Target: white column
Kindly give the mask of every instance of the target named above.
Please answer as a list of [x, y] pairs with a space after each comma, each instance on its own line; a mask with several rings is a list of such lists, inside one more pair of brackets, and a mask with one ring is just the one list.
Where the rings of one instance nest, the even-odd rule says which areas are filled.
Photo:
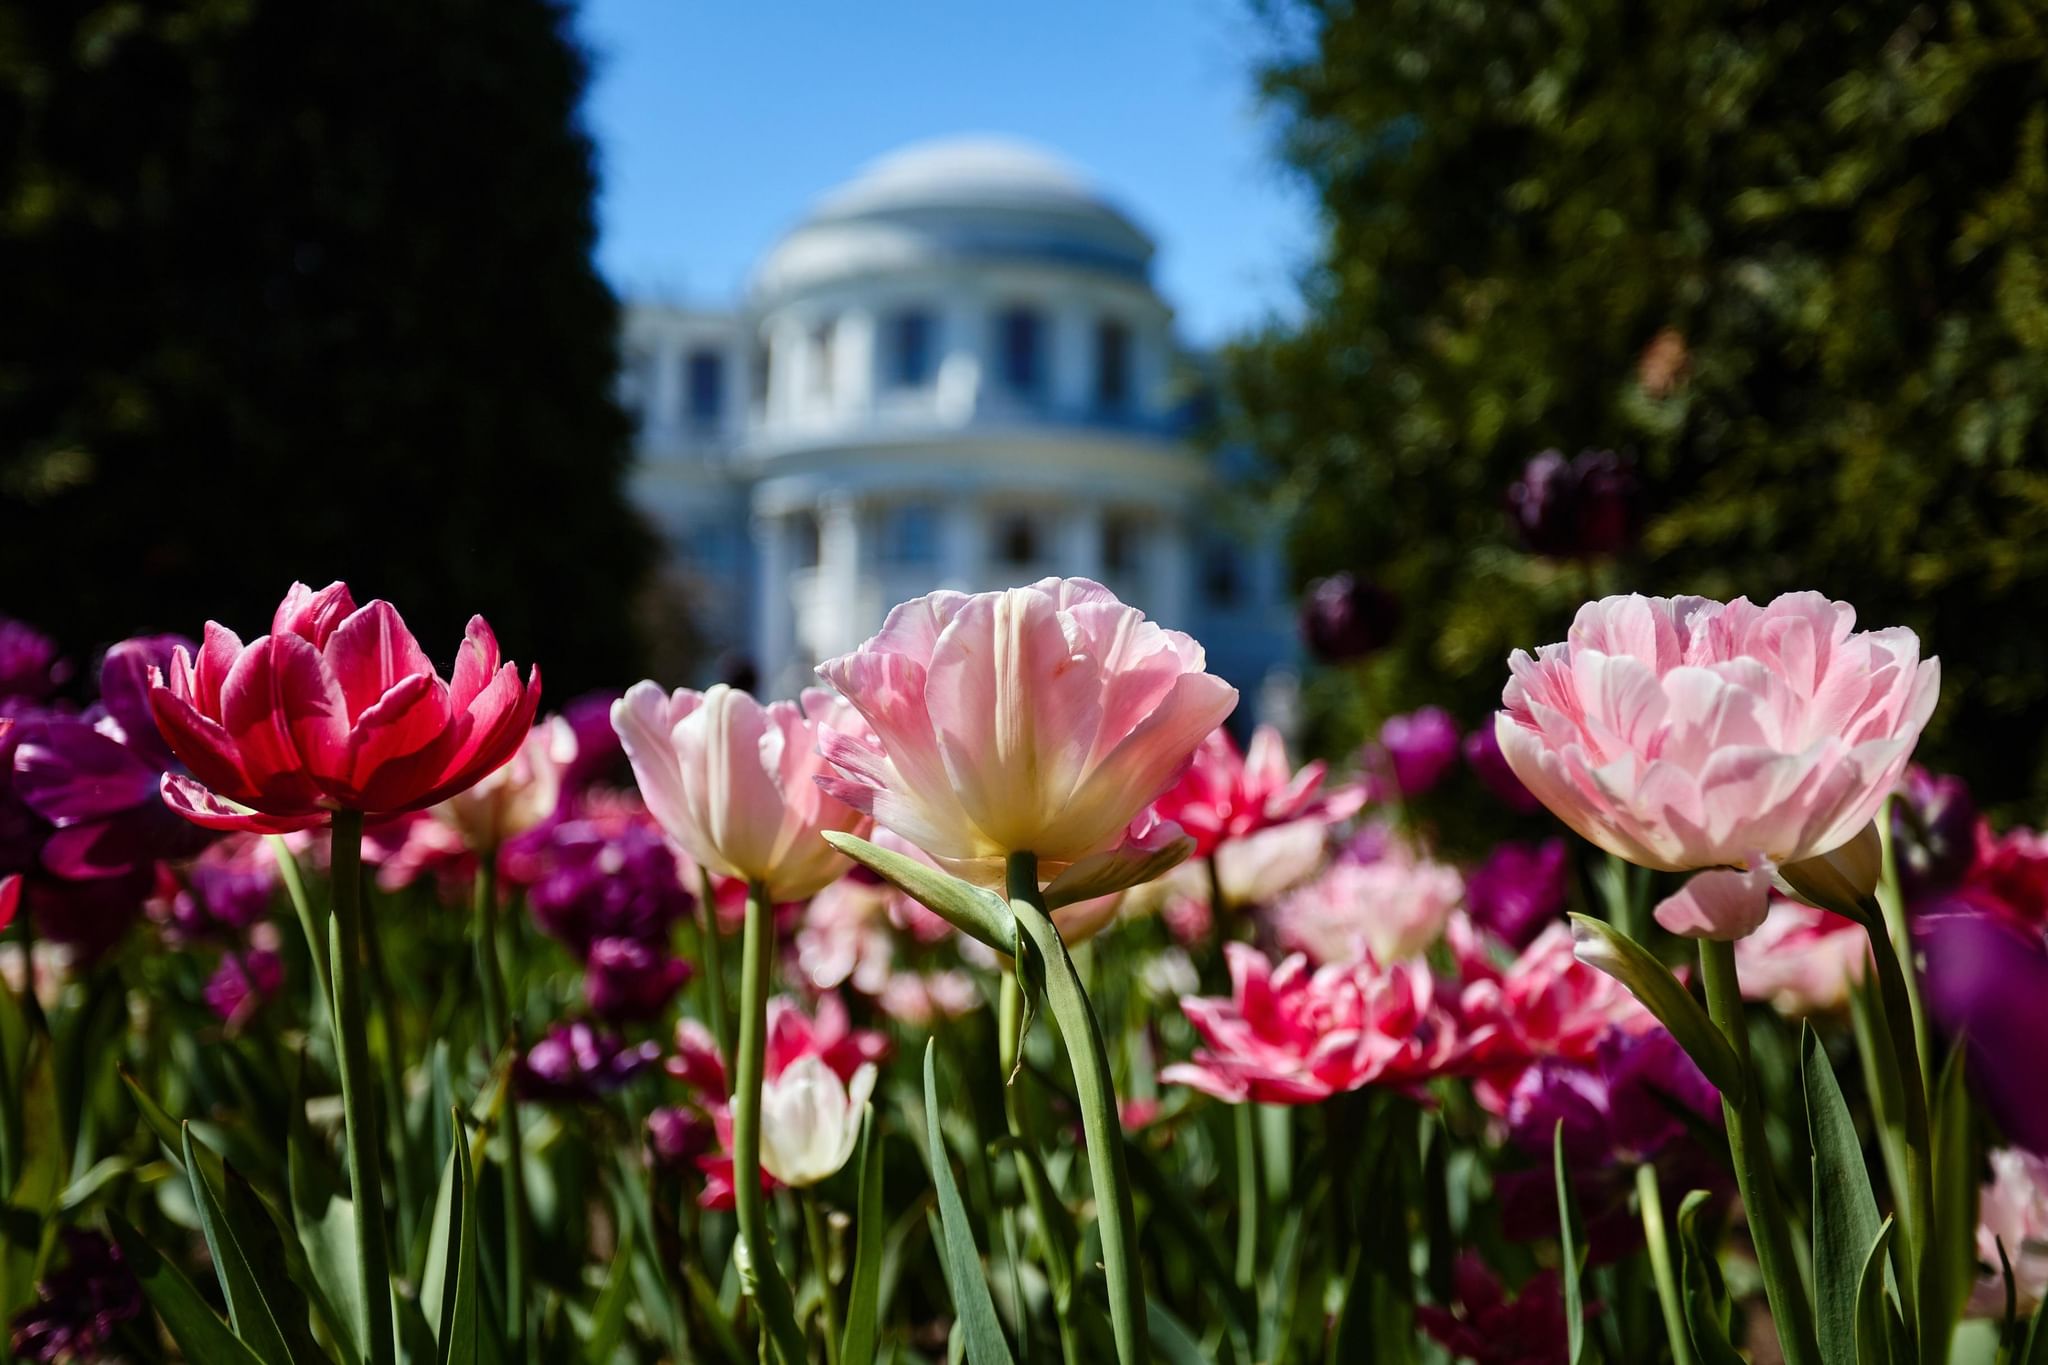
[[1048, 319], [1046, 342], [1048, 348], [1049, 406], [1055, 413], [1086, 414], [1094, 408], [1095, 344], [1095, 313], [1080, 300], [1056, 303]]
[[1179, 517], [1168, 516], [1160, 519], [1149, 536], [1145, 582], [1146, 602], [1142, 605], [1148, 616], [1168, 627], [1185, 630], [1191, 627], [1196, 568], [1193, 549], [1187, 532]]
[[988, 334], [991, 322], [982, 300], [969, 298], [949, 302], [940, 317], [940, 355], [935, 388], [937, 415], [944, 422], [964, 423], [972, 419], [977, 407], [983, 382], [984, 358], [991, 346]]
[[780, 695], [782, 679], [794, 664], [794, 617], [791, 589], [792, 560], [788, 520], [778, 514], [756, 514], [752, 524], [758, 575], [752, 652], [764, 695]]
[[876, 387], [876, 320], [869, 309], [850, 309], [839, 314], [835, 335], [833, 412], [841, 418], [860, 417], [872, 412]]
[[824, 658], [851, 651], [864, 639], [862, 602], [863, 568], [861, 561], [861, 506], [850, 494], [832, 494], [820, 504], [819, 564], [817, 573], [820, 601], [830, 603], [816, 644]]
[[1066, 577], [1083, 577], [1098, 581], [1103, 577], [1104, 514], [1100, 504], [1074, 503], [1062, 508], [1058, 515], [1055, 547], [1057, 572]]
[[783, 428], [791, 424], [804, 397], [808, 375], [808, 361], [805, 332], [800, 322], [785, 316], [776, 321], [770, 333], [769, 342], [772, 354], [766, 410], [769, 425]]
[[982, 588], [983, 558], [986, 529], [980, 506], [971, 496], [963, 493], [954, 495], [942, 505], [940, 512], [938, 586], [949, 589], [971, 592]]

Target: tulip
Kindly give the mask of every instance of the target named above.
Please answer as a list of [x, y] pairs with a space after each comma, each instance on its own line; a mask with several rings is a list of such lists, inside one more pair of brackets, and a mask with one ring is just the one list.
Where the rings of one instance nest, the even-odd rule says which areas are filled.
[[1689, 901], [1659, 909], [1659, 919], [1675, 932], [1711, 938], [1737, 939], [1762, 923], [1772, 874], [1785, 865], [1834, 852], [1862, 832], [1901, 775], [1939, 695], [1939, 661], [1919, 659], [1919, 641], [1909, 629], [1854, 632], [1854, 609], [1812, 593], [1796, 593], [1759, 608], [1744, 599], [1725, 604], [1697, 598], [1612, 597], [1582, 606], [1565, 643], [1514, 654], [1496, 730], [1504, 757], [1521, 781], [1570, 827], [1604, 849], [1641, 866], [1670, 871], [1712, 869]]
[[836, 730], [820, 738], [835, 774], [822, 779], [826, 789], [924, 850], [949, 871], [983, 885], [1001, 885], [1010, 855], [1033, 855], [1054, 904], [1112, 892], [1159, 874], [1194, 844], [1169, 823], [1133, 829], [1148, 805], [1175, 783], [1201, 742], [1235, 706], [1237, 691], [1205, 670], [1203, 650], [1187, 635], [1161, 628], [1090, 580], [1045, 579], [1029, 587], [975, 595], [941, 592], [897, 607], [873, 639], [818, 669], [866, 718], [875, 739]]
[[1390, 717], [1382, 726], [1376, 741], [1367, 745], [1363, 762], [1370, 776], [1369, 788], [1376, 800], [1413, 799], [1431, 791], [1458, 760], [1461, 739], [1455, 721], [1442, 707], [1426, 706], [1410, 713]]
[[1977, 854], [1978, 809], [1969, 788], [1959, 776], [1933, 774], [1916, 765], [1907, 769], [1891, 813], [1898, 881], [1907, 902], [1918, 902], [1953, 888], [1970, 872]]
[[584, 958], [599, 938], [624, 938], [646, 943], [666, 942], [674, 926], [692, 910], [694, 898], [682, 884], [676, 856], [645, 816], [613, 812], [563, 822], [518, 842], [518, 880], [527, 883], [529, 904], [537, 927]]
[[627, 939], [599, 939], [592, 947], [585, 964], [584, 996], [592, 1013], [605, 1020], [619, 1022], [651, 1019], [659, 1016], [689, 977], [688, 964], [655, 947]]
[[1272, 908], [1272, 922], [1282, 945], [1309, 953], [1318, 963], [1347, 962], [1367, 955], [1383, 965], [1417, 957], [1440, 937], [1463, 896], [1463, 882], [1455, 870], [1397, 844], [1372, 861], [1338, 860], [1317, 879], [1282, 897]]
[[2022, 1306], [2037, 1304], [2048, 1295], [2048, 1159], [2021, 1148], [2001, 1148], [1987, 1154], [1992, 1178], [1981, 1190], [1976, 1241], [1978, 1260], [1988, 1267], [1999, 1267], [2002, 1255], [2011, 1267], [2014, 1285]]
[[1326, 765], [1318, 760], [1293, 770], [1283, 739], [1275, 728], [1263, 724], [1255, 730], [1249, 748], [1241, 753], [1225, 728], [1214, 729], [1196, 750], [1179, 782], [1152, 804], [1161, 819], [1176, 823], [1194, 842], [1192, 858], [1212, 857], [1223, 847], [1274, 827], [1310, 820], [1336, 826], [1356, 813], [1365, 801], [1364, 790], [1355, 784], [1324, 791]]
[[1398, 629], [1402, 614], [1398, 599], [1384, 587], [1346, 572], [1313, 581], [1305, 592], [1300, 614], [1300, 632], [1312, 656], [1326, 664], [1352, 663], [1367, 657], [1388, 645]]
[[578, 753], [575, 732], [558, 716], [533, 727], [510, 762], [489, 773], [465, 791], [455, 794], [433, 808], [432, 814], [456, 831], [468, 848], [481, 854], [492, 854], [508, 840], [533, 829], [554, 814], [560, 796], [562, 774]]
[[1467, 766], [1485, 787], [1509, 810], [1522, 815], [1533, 814], [1543, 809], [1542, 803], [1528, 789], [1509, 766], [1501, 750], [1497, 734], [1492, 726], [1482, 725], [1465, 736], [1460, 747]]
[[818, 836], [825, 830], [860, 832], [866, 829], [866, 814], [826, 793], [813, 779], [825, 772], [818, 745], [856, 722], [846, 705], [821, 690], [808, 691], [800, 704], [785, 701], [763, 705], [745, 693], [719, 684], [703, 694], [683, 688], [666, 697], [655, 684], [637, 683], [613, 708], [613, 720], [652, 816], [678, 845], [712, 873], [763, 886], [775, 902], [801, 901], [814, 894], [845, 870], [849, 863]]
[[1529, 461], [1522, 478], [1508, 488], [1507, 501], [1511, 522], [1523, 546], [1536, 554], [1555, 557], [1590, 558], [1617, 553], [1634, 544], [1641, 521], [1641, 490], [1633, 462], [1608, 450], [1587, 450], [1570, 459], [1554, 449], [1543, 451]]
[[1828, 1014], [1847, 1005], [1852, 987], [1863, 979], [1869, 960], [1868, 940], [1859, 925], [1839, 915], [1782, 898], [1774, 900], [1760, 930], [1736, 943], [1736, 957], [1744, 998], [1768, 1002], [1779, 1014], [1792, 1018]]
[[36, 704], [45, 701], [66, 679], [70, 671], [69, 666], [60, 656], [55, 641], [23, 622], [0, 615], [0, 709], [10, 709], [20, 703]]
[[1561, 837], [1533, 843], [1505, 842], [1495, 847], [1482, 862], [1465, 875], [1464, 891], [1467, 908], [1475, 920], [1517, 948], [1525, 946], [1540, 932], [1559, 921], [1569, 896], [1570, 852]]
[[556, 1024], [513, 1065], [514, 1088], [524, 1097], [555, 1103], [589, 1102], [625, 1086], [660, 1059], [660, 1047], [652, 1041], [630, 1046], [618, 1037], [582, 1022]]
[[481, 617], [472, 618], [449, 680], [444, 683], [391, 604], [376, 600], [358, 610], [345, 584], [337, 582], [317, 593], [297, 583], [275, 613], [271, 633], [245, 646], [230, 630], [209, 621], [197, 659], [179, 647], [166, 670], [151, 670], [150, 705], [165, 740], [193, 776], [166, 775], [163, 799], [185, 818], [208, 828], [279, 833], [327, 824], [336, 810], [379, 816], [427, 808], [465, 790], [514, 757], [530, 728], [541, 691], [537, 667], [522, 686], [515, 665], [501, 662], [495, 637]]
[[1461, 1252], [1452, 1269], [1453, 1306], [1418, 1304], [1415, 1309], [1416, 1326], [1460, 1361], [1469, 1360], [1481, 1365], [1547, 1365], [1567, 1356], [1569, 1333], [1556, 1271], [1539, 1271], [1529, 1277], [1511, 1299], [1499, 1279], [1474, 1252]]
[[1304, 1104], [1374, 1084], [1408, 1090], [1450, 1070], [1464, 1054], [1455, 1019], [1437, 998], [1434, 980], [1426, 964], [1400, 961], [1384, 968], [1369, 959], [1314, 968], [1298, 953], [1276, 965], [1255, 948], [1236, 942], [1224, 944], [1234, 992], [1230, 999], [1184, 998], [1181, 1008], [1205, 1045], [1188, 1062], [1171, 1065], [1160, 1073], [1162, 1083], [1186, 1085], [1229, 1103]]
[[861, 1065], [846, 1083], [820, 1058], [808, 1055], [787, 1066], [774, 1081], [765, 1083], [762, 1096], [763, 1128], [761, 1164], [768, 1173], [785, 1185], [800, 1187], [815, 1184], [842, 1169], [857, 1144], [864, 1109], [870, 1099], [877, 1072], [872, 1064]]
[[102, 1235], [79, 1228], [67, 1228], [60, 1234], [65, 1256], [62, 1267], [51, 1270], [36, 1287], [36, 1301], [16, 1316], [11, 1326], [11, 1351], [13, 1358], [38, 1365], [109, 1359], [123, 1348], [127, 1324], [143, 1316], [145, 1306], [142, 1289], [117, 1246]]
[[2038, 928], [2029, 928], [2000, 913], [1985, 913], [1964, 899], [1929, 906], [1915, 922], [1915, 939], [1925, 957], [1920, 989], [1928, 1016], [1944, 1036], [1965, 1046], [1971, 1084], [2010, 1141], [2048, 1155], [2048, 1091], [2044, 1091], [2030, 1042], [2048, 1035], [2048, 945]]

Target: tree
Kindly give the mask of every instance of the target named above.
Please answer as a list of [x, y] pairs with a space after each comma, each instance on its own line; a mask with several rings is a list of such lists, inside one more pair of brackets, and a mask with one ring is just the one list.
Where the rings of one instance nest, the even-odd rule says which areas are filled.
[[632, 601], [655, 550], [621, 493], [630, 426], [613, 398], [615, 302], [591, 264], [593, 150], [577, 119], [588, 67], [555, 0], [166, 0], [72, 5], [0, 0], [0, 279], [0, 602], [83, 651], [138, 629], [196, 630], [208, 615], [253, 632], [292, 579], [349, 578], [360, 594], [392, 597], [435, 650], [452, 649], [469, 612], [485, 613], [514, 658], [541, 661], [553, 697], [635, 675]]
[[[1332, 738], [1386, 709], [1447, 698], [1472, 719], [1497, 702], [1508, 649], [1560, 639], [1574, 604], [1601, 588], [1757, 596], [1808, 586], [1857, 603], [1864, 625], [1910, 624], [1944, 663], [1944, 697], [1925, 754], [1966, 770], [1993, 801], [2048, 788], [2048, 421], [2048, 20], [2027, 0], [1972, 3], [1562, 0], [1536, 5], [1500, 0], [1278, 3], [1263, 88], [1282, 120], [1284, 158], [1318, 195], [1326, 228], [1319, 257], [1305, 275], [1306, 320], [1250, 338], [1231, 355], [1234, 403], [1247, 437], [1273, 462], [1303, 575], [1350, 567], [1378, 575], [1409, 603], [1401, 639], [1356, 682], [1321, 687]], [[1650, 518], [1634, 555], [1589, 564], [1528, 555], [1509, 538], [1503, 491], [1543, 448], [1619, 447], [1637, 458]]]

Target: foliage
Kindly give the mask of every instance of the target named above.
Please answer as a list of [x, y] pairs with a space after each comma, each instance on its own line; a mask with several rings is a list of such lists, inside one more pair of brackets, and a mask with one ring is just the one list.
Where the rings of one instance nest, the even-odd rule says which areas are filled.
[[[1974, 772], [1988, 801], [2010, 802], [2048, 777], [2048, 641], [2027, 620], [2048, 580], [2048, 19], [2026, 0], [1933, 4], [1880, 0], [1825, 6], [1698, 0], [1648, 6], [1589, 0], [1532, 5], [1480, 0], [1274, 0], [1263, 86], [1281, 121], [1284, 158], [1320, 200], [1324, 242], [1305, 278], [1306, 318], [1246, 340], [1229, 365], [1244, 434], [1270, 458], [1303, 575], [1356, 568], [1392, 586], [1411, 607], [1398, 642], [1357, 681], [1322, 680], [1311, 693], [1333, 740], [1354, 739], [1367, 718], [1437, 699], [1471, 717], [1496, 702], [1504, 653], [1561, 637], [1572, 608], [1595, 589], [1761, 596], [1808, 586], [1855, 598], [1866, 625], [1910, 624], [1944, 660], [1946, 704], [1929, 757]], [[1591, 563], [1530, 557], [1511, 543], [1503, 493], [1538, 450], [1603, 446], [1635, 453], [1651, 515], [1634, 557]]]
[[574, 691], [637, 669], [630, 603], [654, 550], [621, 496], [628, 426], [612, 398], [614, 302], [591, 265], [593, 149], [575, 118], [587, 71], [557, 0], [387, 0], [340, 6], [237, 0], [52, 5], [6, 0], [0, 9], [0, 274], [9, 282], [0, 339], [0, 583], [37, 585], [38, 617], [74, 647], [202, 619], [258, 620], [295, 575], [345, 576], [411, 605], [428, 639], [453, 640], [472, 609], [496, 622], [514, 657], [559, 660], [551, 685]]

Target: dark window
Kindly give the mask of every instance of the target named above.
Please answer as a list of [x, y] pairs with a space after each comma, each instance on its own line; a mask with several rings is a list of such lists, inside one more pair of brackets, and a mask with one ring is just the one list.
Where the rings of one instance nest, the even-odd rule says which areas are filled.
[[1136, 518], [1128, 515], [1112, 515], [1104, 521], [1101, 555], [1105, 572], [1113, 576], [1125, 575], [1137, 570], [1142, 544], [1142, 526]]
[[895, 314], [888, 322], [888, 377], [893, 387], [914, 388], [928, 384], [932, 378], [932, 315], [926, 311], [912, 308]]
[[998, 559], [1008, 566], [1027, 566], [1037, 564], [1039, 557], [1039, 530], [1036, 519], [1026, 514], [1013, 514], [1002, 518], [998, 525], [996, 538]]
[[936, 507], [923, 503], [912, 503], [895, 507], [887, 514], [882, 552], [891, 564], [918, 566], [935, 564], [939, 557], [939, 520]]
[[1095, 400], [1098, 408], [1109, 412], [1122, 411], [1130, 400], [1132, 336], [1129, 327], [1120, 321], [1106, 319], [1097, 324], [1096, 336]]
[[689, 422], [696, 427], [714, 427], [720, 422], [724, 403], [724, 356], [716, 350], [700, 349], [691, 352], [686, 359], [686, 411]]
[[1034, 308], [1019, 306], [1006, 309], [999, 316], [998, 328], [1000, 373], [1004, 384], [1012, 393], [1034, 396], [1041, 392], [1044, 384], [1044, 322], [1041, 314]]
[[813, 395], [822, 398], [831, 396], [833, 388], [834, 345], [837, 319], [827, 319], [814, 326], [811, 335], [811, 363], [810, 386]]
[[810, 512], [798, 513], [793, 519], [794, 553], [794, 566], [799, 569], [812, 569], [818, 566], [820, 559], [820, 525], [816, 515]]
[[1201, 588], [1205, 600], [1212, 605], [1228, 607], [1237, 603], [1242, 592], [1241, 567], [1235, 547], [1221, 542], [1206, 546], [1201, 567]]

